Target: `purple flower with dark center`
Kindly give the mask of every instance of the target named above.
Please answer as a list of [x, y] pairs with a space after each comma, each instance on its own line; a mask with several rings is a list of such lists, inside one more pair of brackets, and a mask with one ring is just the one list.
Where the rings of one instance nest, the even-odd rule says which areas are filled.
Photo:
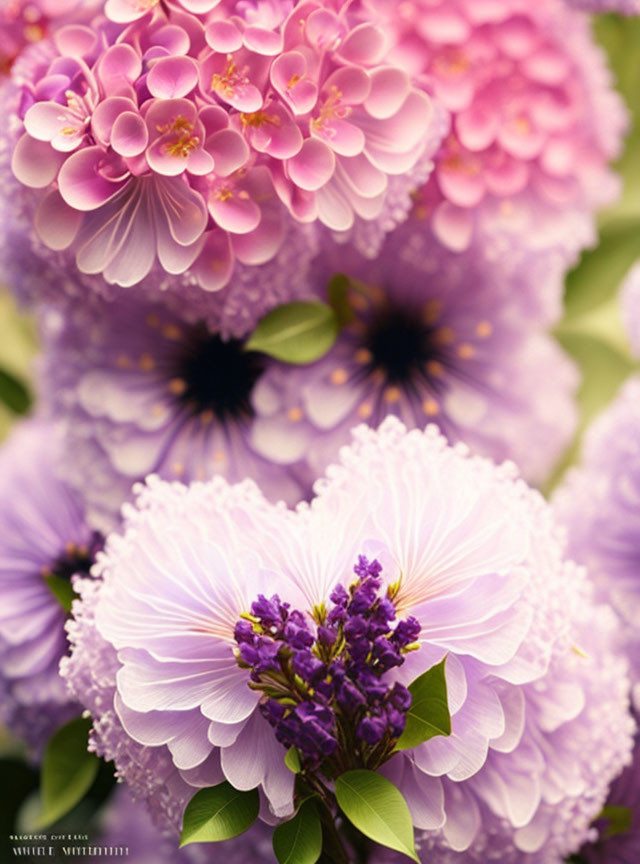
[[[577, 368], [533, 315], [521, 313], [521, 285], [496, 276], [496, 271], [472, 251], [453, 254], [423, 235], [402, 226], [390, 235], [378, 258], [368, 262], [347, 248], [327, 249], [314, 272], [317, 294], [325, 298], [330, 281], [343, 273], [345, 315], [351, 316], [330, 351], [314, 364], [279, 372], [279, 385], [265, 412], [259, 410], [255, 427], [260, 453], [275, 459], [283, 449], [269, 437], [277, 432], [287, 440], [305, 442], [304, 460], [310, 479], [322, 474], [348, 440], [352, 429], [363, 421], [376, 428], [387, 415], [394, 415], [411, 428], [422, 428], [434, 422], [452, 444], [461, 441], [498, 462], [514, 460], [528, 480], [543, 481], [571, 439], [577, 418], [575, 394], [579, 379]], [[286, 419], [295, 408], [298, 421], [292, 425]]]
[[261, 353], [246, 351], [243, 340], [224, 339], [201, 322], [192, 322], [160, 305], [151, 305], [131, 298], [112, 303], [95, 300], [68, 306], [63, 317], [52, 311], [45, 320], [47, 352], [44, 367], [44, 388], [53, 398], [53, 408], [64, 425], [68, 443], [59, 466], [64, 479], [81, 493], [93, 524], [104, 532], [117, 524], [120, 505], [131, 497], [132, 484], [153, 472], [167, 480], [197, 481], [221, 474], [234, 482], [253, 477], [267, 496], [295, 502], [301, 497], [301, 485], [285, 470], [261, 456], [250, 440], [262, 388], [269, 389], [272, 372], [279, 364]]
[[88, 526], [79, 498], [55, 475], [61, 446], [53, 425], [43, 420], [32, 420], [18, 427], [0, 452], [0, 589], [2, 593], [0, 608], [0, 687], [2, 698], [1, 720], [35, 750], [39, 750], [56, 727], [80, 712], [79, 704], [70, 697], [58, 672], [58, 665], [68, 648], [64, 625], [73, 594], [72, 579], [76, 574], [88, 575], [101, 541]]

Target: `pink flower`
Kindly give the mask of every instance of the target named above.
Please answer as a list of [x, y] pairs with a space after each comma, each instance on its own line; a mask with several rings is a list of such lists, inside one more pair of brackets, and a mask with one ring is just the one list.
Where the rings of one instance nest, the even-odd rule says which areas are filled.
[[336, 231], [348, 231], [359, 221], [384, 224], [381, 235], [407, 214], [409, 202], [393, 207], [393, 217], [384, 209], [391, 176], [408, 192], [429, 169], [425, 152], [438, 144], [443, 131], [430, 97], [414, 88], [407, 73], [387, 65], [385, 34], [345, 3], [238, 4], [193, 0], [167, 5], [147, 0], [109, 0], [105, 8], [109, 21], [98, 17], [90, 26], [63, 27], [37, 63], [25, 64], [22, 108], [24, 131], [13, 152], [13, 172], [24, 185], [43, 192], [35, 226], [44, 242], [56, 251], [72, 248], [81, 272], [103, 275], [108, 282], [128, 287], [143, 280], [155, 267], [175, 276], [190, 271], [204, 289], [217, 292], [229, 282], [236, 262], [262, 265], [275, 257], [283, 241], [287, 221], [319, 222]]
[[387, 0], [367, 0], [366, 6], [391, 35], [394, 46], [388, 58], [414, 75], [421, 75], [427, 87], [452, 113], [452, 127], [436, 158], [436, 168], [416, 203], [445, 247], [458, 251], [469, 247], [476, 237], [487, 246], [498, 236], [507, 245], [511, 236], [541, 252], [562, 253], [565, 264], [584, 246], [595, 239], [592, 210], [611, 201], [619, 189], [606, 164], [618, 154], [626, 117], [620, 100], [611, 87], [611, 77], [590, 33], [588, 20], [559, 0], [491, 0], [410, 0], [399, 7]]

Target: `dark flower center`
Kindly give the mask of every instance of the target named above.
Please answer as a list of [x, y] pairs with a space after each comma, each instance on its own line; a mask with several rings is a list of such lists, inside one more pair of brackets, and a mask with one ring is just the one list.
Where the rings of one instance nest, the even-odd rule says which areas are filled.
[[208, 411], [221, 423], [251, 419], [254, 414], [250, 396], [256, 383], [265, 369], [265, 358], [262, 354], [244, 351], [244, 343], [240, 340], [232, 339], [225, 341], [218, 335], [211, 335], [203, 324], [196, 329], [193, 335], [183, 347], [177, 361], [176, 377], [172, 382], [177, 399], [194, 415], [203, 415]]
[[78, 574], [84, 576], [90, 575], [91, 568], [95, 562], [96, 553], [102, 546], [103, 541], [101, 535], [94, 533], [88, 543], [79, 545], [70, 542], [65, 549], [47, 570], [45, 574], [48, 578], [52, 576], [65, 581], [70, 581], [72, 576]]
[[386, 306], [378, 310], [365, 331], [362, 345], [369, 353], [370, 359], [365, 365], [366, 374], [384, 373], [386, 384], [399, 385], [411, 382], [417, 376], [425, 380], [429, 377], [428, 364], [434, 362], [442, 363], [447, 359], [437, 339], [437, 328], [427, 324], [423, 320], [419, 310], [408, 308], [395, 308]]

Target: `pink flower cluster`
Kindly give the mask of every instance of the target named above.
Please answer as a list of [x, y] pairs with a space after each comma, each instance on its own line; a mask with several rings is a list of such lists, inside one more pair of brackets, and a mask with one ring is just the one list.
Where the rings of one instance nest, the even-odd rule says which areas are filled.
[[394, 49], [390, 57], [413, 75], [422, 76], [427, 89], [452, 113], [452, 128], [437, 156], [435, 169], [419, 197], [415, 213], [430, 222], [441, 243], [457, 251], [468, 247], [476, 235], [516, 232], [527, 237], [529, 246], [567, 245], [570, 255], [593, 237], [589, 211], [610, 201], [618, 189], [605, 164], [617, 154], [626, 116], [619, 98], [610, 92], [610, 78], [601, 53], [593, 44], [588, 19], [559, 0], [405, 0], [398, 6], [391, 0], [365, 0], [371, 14], [393, 34]]
[[382, 214], [390, 175], [410, 175], [423, 156], [435, 112], [430, 97], [413, 87], [408, 73], [386, 62], [387, 42], [384, 32], [341, 0], [291, 3], [191, 0], [169, 5], [152, 0], [108, 0], [104, 13], [88, 26], [73, 25], [58, 30], [45, 59], [33, 57], [33, 73], [23, 96], [24, 132], [14, 151], [12, 170], [24, 185], [44, 191], [36, 219], [38, 234], [51, 249], [73, 248], [80, 271], [90, 274], [102, 273], [108, 282], [127, 287], [143, 280], [158, 261], [164, 272], [177, 275], [191, 269], [202, 288], [216, 291], [229, 282], [236, 261], [253, 265], [270, 261], [282, 245], [288, 220], [322, 223], [335, 231], [348, 231], [358, 219], [376, 221]]

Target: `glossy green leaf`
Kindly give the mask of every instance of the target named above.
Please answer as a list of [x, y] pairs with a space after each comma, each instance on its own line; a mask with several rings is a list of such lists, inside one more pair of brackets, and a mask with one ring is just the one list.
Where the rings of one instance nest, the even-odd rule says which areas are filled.
[[302, 365], [314, 362], [327, 353], [333, 345], [338, 335], [338, 322], [334, 310], [325, 303], [315, 302], [295, 302], [276, 308], [261, 320], [247, 342], [245, 348], [249, 351], [259, 351], [286, 363]]
[[410, 749], [437, 736], [447, 736], [451, 734], [451, 719], [448, 706], [445, 670], [446, 656], [442, 661], [415, 679], [408, 688], [412, 696], [412, 702], [407, 714], [405, 730], [396, 744], [396, 750]]
[[357, 769], [342, 774], [335, 780], [335, 793], [338, 804], [343, 812], [355, 827], [371, 840], [401, 853], [419, 863], [415, 848], [413, 824], [407, 803], [398, 788], [386, 778], [372, 771], [361, 769]]
[[45, 579], [46, 585], [58, 601], [63, 610], [69, 614], [71, 610], [73, 600], [77, 595], [74, 590], [69, 579], [65, 579], [55, 575], [48, 575]]
[[293, 818], [275, 828], [273, 835], [273, 849], [279, 864], [315, 864], [322, 852], [322, 826], [314, 802], [309, 800], [304, 803]]
[[299, 773], [301, 769], [301, 764], [299, 754], [296, 748], [292, 746], [285, 754], [284, 760], [286, 767], [295, 774]]
[[88, 736], [92, 720], [85, 718], [76, 718], [55, 732], [46, 747], [42, 763], [41, 786], [42, 806], [41, 827], [46, 827], [56, 822], [77, 804], [84, 796], [92, 785], [98, 771], [100, 763], [95, 754], [87, 752]]
[[608, 824], [603, 834], [604, 839], [627, 833], [631, 830], [633, 814], [630, 807], [623, 806], [607, 805], [603, 809], [597, 819], [606, 820]]
[[354, 312], [349, 302], [348, 293], [351, 283], [348, 277], [343, 274], [337, 274], [329, 281], [328, 288], [328, 293], [329, 303], [336, 315], [340, 327], [344, 326], [352, 321], [354, 317]]
[[226, 781], [216, 786], [199, 790], [190, 800], [184, 812], [180, 846], [198, 842], [217, 842], [233, 838], [247, 831], [257, 818], [259, 810], [259, 797], [257, 789], [246, 791], [237, 790]]
[[24, 414], [28, 412], [31, 404], [31, 397], [25, 385], [16, 377], [5, 369], [0, 369], [0, 402], [4, 403], [14, 414]]

